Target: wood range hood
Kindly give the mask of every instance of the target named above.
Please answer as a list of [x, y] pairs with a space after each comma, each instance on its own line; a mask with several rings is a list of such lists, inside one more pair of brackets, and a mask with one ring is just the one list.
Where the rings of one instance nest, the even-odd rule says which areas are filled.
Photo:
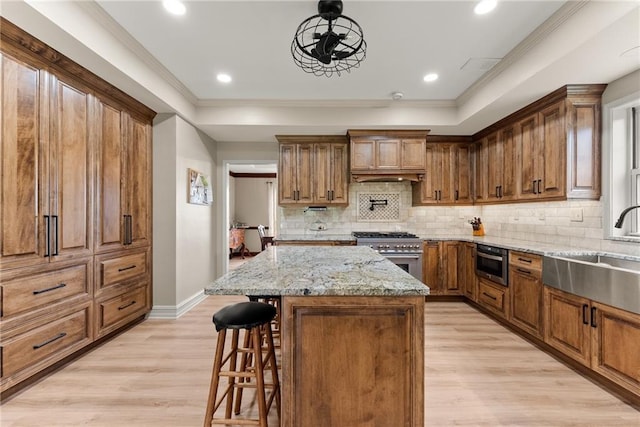
[[418, 182], [423, 180], [426, 173], [426, 141], [429, 130], [350, 130], [346, 133], [350, 141], [350, 169], [352, 182], [396, 182], [401, 181]]

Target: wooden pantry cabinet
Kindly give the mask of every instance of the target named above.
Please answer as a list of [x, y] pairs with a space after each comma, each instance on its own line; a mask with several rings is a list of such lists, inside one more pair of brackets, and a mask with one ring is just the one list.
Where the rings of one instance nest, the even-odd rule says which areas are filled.
[[[151, 281], [151, 123], [155, 113], [6, 20], [0, 18], [1, 116], [0, 186], [3, 200], [0, 210], [0, 293], [1, 297], [0, 330], [1, 373], [0, 390], [4, 392], [85, 347], [108, 332], [98, 326], [107, 312], [112, 332], [150, 311]], [[135, 279], [123, 280], [105, 292], [99, 279], [105, 273], [101, 258], [126, 259], [141, 252], [145, 257], [144, 272], [137, 269]], [[107, 298], [128, 300], [105, 311], [104, 302]], [[131, 274], [127, 265], [120, 274]]]
[[414, 206], [421, 205], [444, 204], [450, 205], [459, 204], [473, 204], [471, 179], [473, 148], [469, 137], [448, 137], [436, 136], [436, 142], [431, 141], [427, 143], [425, 152], [427, 171], [422, 181], [412, 183], [412, 202]]
[[640, 396], [640, 315], [603, 304], [544, 285], [546, 327], [544, 337], [545, 342], [561, 352], [614, 382]]
[[348, 205], [348, 146], [345, 138], [340, 136], [305, 136], [277, 135], [276, 137], [280, 143], [278, 175], [279, 179], [279, 205], [331, 205], [343, 206]]

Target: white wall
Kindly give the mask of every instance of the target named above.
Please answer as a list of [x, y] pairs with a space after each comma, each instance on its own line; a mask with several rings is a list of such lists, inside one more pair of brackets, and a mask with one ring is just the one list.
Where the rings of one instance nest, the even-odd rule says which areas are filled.
[[153, 145], [154, 182], [153, 195], [154, 221], [153, 227], [154, 251], [153, 269], [154, 291], [152, 317], [177, 317], [202, 297], [202, 291], [215, 277], [216, 242], [215, 213], [216, 205], [222, 205], [214, 191], [214, 206], [191, 205], [187, 203], [187, 168], [195, 169], [214, 178], [216, 169], [214, 142], [178, 116], [159, 116], [154, 123]]

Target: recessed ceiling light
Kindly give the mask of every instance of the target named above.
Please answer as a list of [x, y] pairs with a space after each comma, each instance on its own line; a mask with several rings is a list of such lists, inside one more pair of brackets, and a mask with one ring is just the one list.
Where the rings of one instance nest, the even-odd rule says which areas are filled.
[[476, 14], [481, 15], [491, 12], [497, 5], [497, 0], [482, 0], [475, 6], [474, 11]]
[[183, 4], [181, 0], [163, 0], [163, 5], [166, 10], [170, 13], [176, 15], [184, 15], [186, 12], [186, 8], [184, 4]]
[[219, 73], [217, 76], [217, 80], [222, 83], [230, 83], [232, 80], [231, 76], [227, 74], [223, 73]]
[[432, 82], [438, 79], [438, 74], [434, 73], [429, 73], [424, 76], [423, 79], [426, 82]]

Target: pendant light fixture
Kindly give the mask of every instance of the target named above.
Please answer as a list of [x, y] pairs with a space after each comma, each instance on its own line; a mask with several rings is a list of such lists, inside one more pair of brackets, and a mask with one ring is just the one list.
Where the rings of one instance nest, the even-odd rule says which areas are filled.
[[299, 25], [291, 46], [292, 55], [296, 64], [306, 72], [319, 76], [323, 75], [329, 77], [336, 73], [339, 77], [343, 71], [350, 72], [351, 68], [358, 67], [365, 58], [366, 54], [366, 43], [364, 39], [362, 29], [356, 21], [342, 14], [343, 1], [339, 0], [319, 0], [318, 5], [318, 14], [308, 18]]

